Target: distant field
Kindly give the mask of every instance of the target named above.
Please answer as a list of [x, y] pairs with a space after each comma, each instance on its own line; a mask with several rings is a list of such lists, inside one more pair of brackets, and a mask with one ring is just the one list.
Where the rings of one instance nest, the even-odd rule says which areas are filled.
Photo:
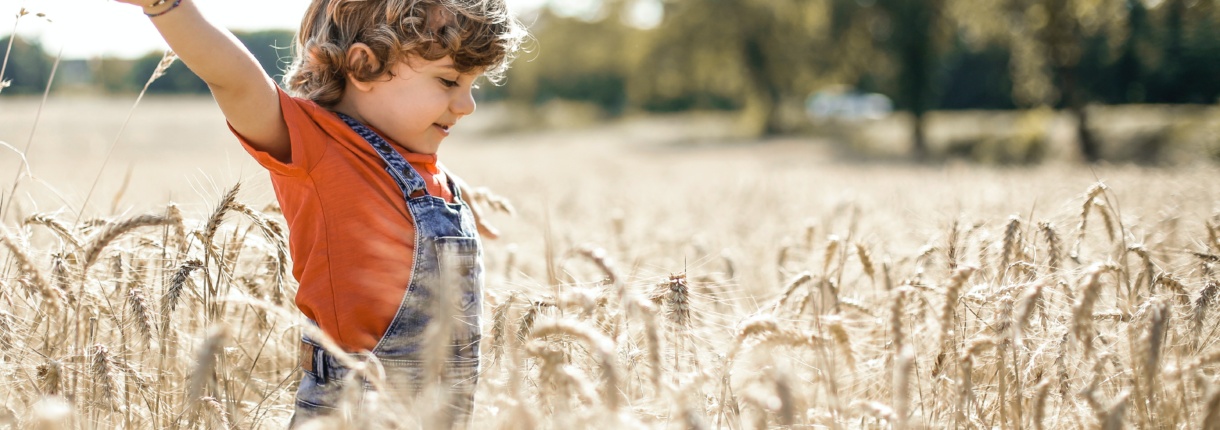
[[[832, 132], [762, 140], [735, 138], [731, 118], [708, 114], [645, 118], [559, 129], [510, 123], [506, 106], [485, 106], [443, 146], [440, 159], [469, 182], [511, 199], [517, 216], [492, 215], [505, 236], [488, 244], [483, 373], [475, 422], [478, 428], [746, 428], [790, 426], [794, 428], [1095, 428], [1110, 420], [1143, 427], [1194, 428], [1220, 414], [1220, 314], [1214, 310], [1220, 221], [1220, 167], [1206, 159], [1169, 168], [1078, 165], [1059, 160], [1032, 168], [860, 161], [860, 148], [834, 141]], [[137, 109], [83, 214], [100, 222], [76, 224], [76, 215], [131, 104], [129, 100], [51, 99], [27, 155], [40, 184], [25, 178], [18, 189], [20, 208], [7, 214], [0, 254], [0, 424], [70, 423], [77, 428], [282, 427], [290, 414], [299, 321], [289, 302], [293, 285], [276, 281], [279, 238], [264, 226], [281, 218], [265, 208], [274, 201], [265, 173], [238, 147], [209, 99], [149, 99]], [[24, 148], [38, 101], [0, 99], [0, 141]], [[377, 415], [427, 427], [435, 409], [426, 396], [400, 408], [353, 416], [352, 426], [366, 429]], [[117, 223], [140, 214], [162, 214], [172, 200], [185, 214], [126, 231]], [[993, 112], [938, 118], [969, 124], [936, 133], [1014, 122]], [[0, 147], [0, 188], [7, 197], [19, 158]], [[872, 139], [902, 134], [894, 121], [877, 124]], [[70, 398], [71, 409], [60, 410], [39, 399], [49, 394]], [[215, 207], [238, 180], [237, 205]], [[1204, 109], [1191, 127], [1212, 127], [1212, 112]], [[176, 288], [181, 301], [175, 310], [165, 301]]]

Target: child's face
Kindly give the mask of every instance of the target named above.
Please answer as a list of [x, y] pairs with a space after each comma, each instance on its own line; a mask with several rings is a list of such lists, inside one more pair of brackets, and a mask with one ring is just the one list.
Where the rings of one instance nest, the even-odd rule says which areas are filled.
[[459, 73], [453, 66], [453, 59], [447, 57], [434, 61], [427, 61], [411, 54], [408, 60], [400, 63], [392, 69], [392, 74], [370, 83], [367, 90], [352, 92], [364, 121], [376, 128], [396, 143], [412, 152], [424, 154], [435, 154], [442, 140], [451, 132], [458, 121], [475, 110], [475, 103], [472, 93], [474, 82], [480, 73]]

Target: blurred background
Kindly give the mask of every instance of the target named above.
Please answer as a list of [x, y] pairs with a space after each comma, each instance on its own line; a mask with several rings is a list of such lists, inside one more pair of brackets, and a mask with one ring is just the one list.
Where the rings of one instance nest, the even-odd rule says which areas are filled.
[[[483, 130], [502, 133], [583, 127], [642, 118], [701, 118], [695, 124], [715, 124], [716, 136], [706, 136], [706, 126], [691, 127], [702, 140], [788, 139], [822, 145], [838, 156], [866, 160], [955, 160], [1001, 164], [1033, 164], [1053, 160], [1126, 162], [1153, 165], [1220, 161], [1220, 114], [1220, 6], [1213, 0], [524, 0], [511, 3], [535, 38], [511, 68], [505, 86], [483, 85], [477, 95], [488, 118]], [[21, 9], [29, 14], [0, 23], [8, 35], [0, 43], [8, 52], [1, 98], [39, 97], [54, 77], [51, 95], [129, 96], [141, 90], [162, 56], [147, 20], [124, 24], [69, 8], [71, 2], [30, 2]], [[290, 56], [295, 22], [307, 1], [275, 2], [278, 14], [249, 9], [248, 2], [200, 1], [206, 12], [231, 26], [272, 76], [281, 77]], [[206, 86], [179, 62], [147, 89], [155, 95], [206, 94]], [[82, 50], [83, 40], [107, 38], [136, 27], [139, 44], [115, 39], [100, 48]], [[87, 4], [132, 20], [144, 18], [130, 8], [98, 1]], [[74, 34], [73, 14], [102, 27]], [[262, 29], [254, 16], [273, 16]]]

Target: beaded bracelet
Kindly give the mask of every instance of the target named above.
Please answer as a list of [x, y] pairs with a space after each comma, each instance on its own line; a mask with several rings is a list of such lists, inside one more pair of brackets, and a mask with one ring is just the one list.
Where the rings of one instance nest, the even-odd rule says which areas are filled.
[[[175, 0], [168, 9], [157, 13], [150, 14], [146, 13], [145, 15], [150, 18], [153, 18], [161, 16], [177, 8], [181, 4], [182, 0]], [[161, 0], [156, 3], [155, 2], [153, 6], [161, 4], [169, 0]]]

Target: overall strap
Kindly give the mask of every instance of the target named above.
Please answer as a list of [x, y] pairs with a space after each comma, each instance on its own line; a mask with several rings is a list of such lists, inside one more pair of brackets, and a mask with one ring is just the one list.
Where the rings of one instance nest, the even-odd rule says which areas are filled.
[[382, 138], [376, 133], [356, 120], [342, 113], [335, 112], [349, 127], [367, 141], [385, 162], [387, 171], [403, 193], [404, 199], [409, 199], [427, 194], [424, 180], [407, 161]]

